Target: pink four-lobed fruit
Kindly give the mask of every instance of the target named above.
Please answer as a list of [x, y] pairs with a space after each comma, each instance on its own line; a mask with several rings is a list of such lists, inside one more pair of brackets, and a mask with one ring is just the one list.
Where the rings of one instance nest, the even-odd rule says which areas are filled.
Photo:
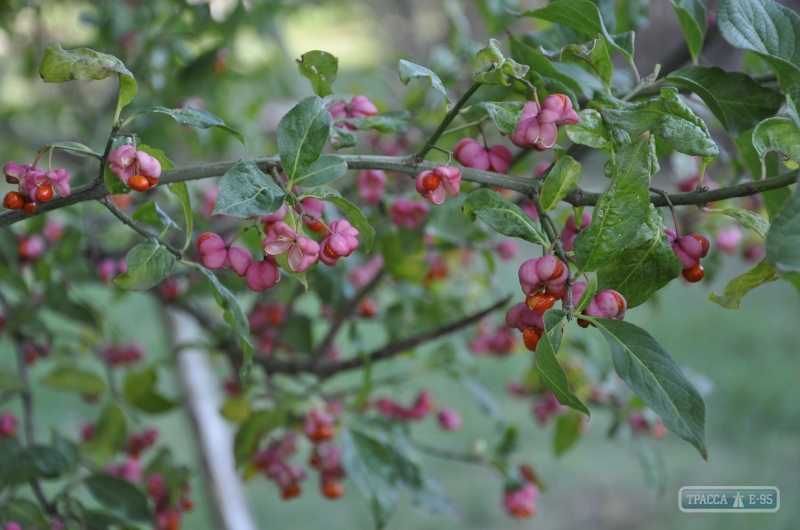
[[320, 245], [321, 250], [319, 255], [320, 261], [329, 266], [333, 266], [337, 264], [340, 257], [345, 257], [350, 255], [358, 246], [358, 240], [356, 239], [359, 234], [358, 230], [351, 226], [348, 220], [341, 219], [330, 224], [331, 234], [324, 239]]
[[447, 194], [454, 197], [458, 195], [460, 191], [460, 183], [462, 176], [461, 171], [457, 168], [450, 166], [440, 166], [431, 171], [427, 170], [419, 173], [416, 179], [416, 190], [425, 198], [435, 205], [439, 205], [443, 203]]
[[453, 149], [453, 153], [457, 161], [466, 167], [475, 169], [492, 171], [498, 173], [505, 174], [508, 172], [510, 163], [513, 158], [513, 153], [507, 148], [500, 145], [496, 145], [489, 148], [485, 148], [477, 141], [471, 138], [465, 138], [456, 143]]

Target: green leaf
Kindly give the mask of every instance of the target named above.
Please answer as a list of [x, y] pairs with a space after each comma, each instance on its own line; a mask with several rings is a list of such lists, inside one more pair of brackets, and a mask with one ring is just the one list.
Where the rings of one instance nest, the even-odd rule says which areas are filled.
[[548, 244], [544, 236], [539, 230], [535, 222], [516, 205], [510, 202], [498, 192], [483, 188], [469, 194], [462, 205], [462, 212], [474, 222], [477, 217], [500, 233], [512, 237], [518, 237], [532, 243], [547, 247]]
[[0, 520], [8, 522], [15, 522], [22, 526], [25, 530], [50, 530], [51, 527], [38, 504], [23, 498], [10, 499], [4, 506], [0, 507]]
[[258, 448], [263, 437], [273, 430], [286, 424], [287, 419], [286, 410], [275, 409], [273, 410], [263, 410], [253, 411], [248, 418], [241, 425], [235, 434], [234, 443], [234, 454], [237, 467], [241, 467], [249, 462], [252, 456]]
[[558, 51], [548, 51], [543, 48], [541, 50], [544, 56], [552, 61], [567, 63], [571, 62], [582, 61], [589, 65], [595, 72], [601, 80], [607, 91], [609, 91], [613, 73], [613, 66], [610, 57], [608, 47], [605, 40], [602, 36], [598, 36], [595, 40], [582, 44], [570, 44], [563, 47]]
[[180, 227], [153, 201], [149, 201], [135, 210], [131, 217], [135, 220], [162, 229], [173, 229], [180, 230]]
[[796, 86], [792, 86], [786, 94], [787, 106], [787, 112], [797, 125], [800, 127], [800, 87]]
[[551, 390], [561, 404], [569, 407], [589, 416], [591, 412], [570, 390], [566, 373], [556, 357], [557, 351], [557, 346], [560, 346], [561, 334], [566, 314], [563, 310], [549, 309], [544, 316], [545, 331], [538, 343], [534, 357], [540, 383], [546, 388]]
[[325, 146], [333, 119], [318, 96], [311, 96], [303, 99], [285, 115], [281, 119], [278, 126], [277, 136], [280, 158], [283, 171], [288, 179], [290, 188], [295, 178], [300, 175], [319, 158]]
[[323, 155], [319, 159], [297, 176], [294, 182], [295, 185], [305, 187], [311, 187], [328, 183], [336, 180], [345, 174], [347, 170], [347, 163], [342, 157], [335, 155]]
[[331, 87], [336, 78], [338, 70], [338, 58], [328, 52], [317, 50], [304, 53], [297, 61], [300, 74], [310, 80], [314, 93], [321, 98], [332, 93]]
[[600, 290], [616, 289], [626, 300], [628, 308], [636, 307], [649, 299], [651, 295], [679, 276], [682, 269], [682, 263], [672, 250], [668, 238], [663, 230], [660, 214], [651, 204], [645, 223], [641, 226], [632, 243], [606, 266], [598, 270], [597, 276]]
[[470, 395], [482, 411], [493, 420], [498, 423], [506, 421], [501, 407], [490, 390], [485, 387], [479, 380], [462, 374], [458, 379], [464, 389], [466, 389]]
[[779, 92], [761, 85], [750, 77], [740, 72], [727, 72], [717, 67], [690, 66], [668, 74], [666, 79], [673, 83], [685, 86], [701, 97], [723, 126], [732, 136], [737, 137], [743, 132], [756, 126], [759, 122], [776, 114], [784, 102], [783, 95]]
[[620, 108], [604, 108], [601, 112], [603, 119], [608, 123], [623, 130], [635, 139], [647, 130], [661, 137], [668, 146], [682, 153], [695, 156], [714, 157], [719, 154], [719, 148], [711, 136], [703, 120], [697, 116], [681, 101], [676, 88], [662, 88], [659, 99], [646, 101], [639, 104]]
[[648, 136], [640, 138], [635, 142], [621, 149], [614, 158], [615, 170], [608, 187], [601, 195], [593, 211], [592, 221], [589, 226], [580, 232], [573, 245], [578, 268], [583, 271], [594, 271], [605, 267], [616, 259], [628, 245], [632, 243], [649, 212], [649, 187], [651, 168], [649, 160], [650, 144], [654, 139]]
[[182, 260], [183, 264], [199, 271], [207, 278], [212, 288], [217, 305], [224, 311], [224, 319], [235, 331], [243, 351], [242, 365], [240, 371], [240, 377], [244, 380], [247, 376], [252, 366], [253, 349], [249, 341], [250, 330], [248, 320], [241, 308], [235, 296], [225, 287], [221, 284], [215, 274], [208, 269], [199, 264]]
[[573, 300], [573, 304], [575, 304], [574, 310], [574, 314], [578, 314], [585, 310], [596, 295], [598, 290], [597, 286], [598, 282], [597, 275], [594, 275], [588, 282], [579, 300]]
[[57, 449], [41, 445], [30, 445], [24, 448], [15, 437], [0, 439], [0, 458], [4, 465], [0, 469], [0, 490], [5, 487], [28, 482], [34, 479], [55, 479], [68, 470], [70, 466], [66, 459]]
[[114, 278], [113, 282], [122, 289], [130, 291], [141, 291], [146, 290], [158, 284], [169, 276], [175, 263], [175, 256], [154, 239], [148, 239], [147, 243], [138, 245], [131, 249], [126, 256], [127, 272]]
[[703, 458], [707, 460], [707, 451], [705, 443], [705, 404], [700, 394], [683, 374], [675, 361], [663, 347], [646, 331], [630, 323], [618, 320], [594, 318], [586, 318], [596, 325], [609, 343], [616, 372], [643, 402], [661, 416], [664, 425], [697, 448]]
[[702, 49], [707, 26], [707, 17], [706, 10], [703, 4], [700, 0], [670, 0], [686, 39], [692, 59], [695, 64]]
[[[121, 194], [126, 194], [130, 192], [130, 190], [120, 179], [117, 175], [110, 171], [108, 164], [105, 165], [104, 172], [104, 182], [110, 194], [114, 195]], [[128, 143], [125, 137], [119, 136], [114, 138], [110, 152], [114, 151], [119, 147]]]
[[59, 453], [63, 460], [64, 464], [63, 471], [71, 471], [75, 469], [79, 460], [79, 451], [77, 445], [67, 439], [59, 433], [54, 431], [52, 434], [52, 448]]
[[186, 107], [178, 109], [170, 109], [160, 106], [154, 106], [139, 111], [130, 116], [127, 120], [127, 122], [139, 116], [147, 114], [164, 114], [173, 118], [178, 124], [202, 129], [206, 129], [212, 127], [217, 127], [227, 132], [236, 138], [243, 144], [245, 144], [243, 135], [238, 131], [226, 125], [222, 119], [211, 113], [205, 110], [190, 107]]
[[791, 272], [800, 272], [800, 194], [796, 190], [778, 215], [773, 220], [766, 241], [766, 262], [776, 268], [779, 275]]
[[113, 459], [126, 443], [126, 420], [122, 410], [117, 404], [108, 404], [103, 410], [99, 419], [95, 423], [94, 433], [89, 440], [81, 444], [80, 449], [82, 454], [100, 466], [104, 466]]
[[775, 272], [775, 268], [767, 264], [764, 259], [761, 262], [746, 272], [730, 280], [724, 289], [723, 294], [719, 295], [714, 292], [709, 296], [709, 300], [716, 303], [725, 308], [730, 309], [738, 309], [742, 298], [751, 290], [763, 284], [778, 280], [779, 279]]
[[383, 256], [386, 269], [394, 278], [419, 283], [425, 278], [429, 268], [426, 259], [426, 248], [421, 235], [402, 231], [400, 232], [391, 232], [381, 237], [380, 242], [380, 250]]
[[509, 35], [510, 47], [512, 55], [516, 60], [530, 67], [528, 77], [541, 82], [549, 92], [566, 94], [571, 98], [574, 109], [579, 107], [576, 94], [582, 94], [587, 97], [591, 97], [592, 90], [588, 87], [577, 81], [571, 76], [560, 71], [542, 54], [541, 49], [532, 47], [512, 35]]
[[237, 423], [244, 421], [250, 416], [250, 406], [247, 399], [242, 397], [232, 397], [225, 400], [220, 410], [220, 414], [226, 419], [232, 422]]
[[392, 454], [387, 447], [374, 439], [354, 430], [347, 428], [342, 430], [339, 438], [342, 448], [342, 466], [364, 496], [370, 503], [370, 507], [378, 529], [383, 528], [388, 520], [396, 510], [398, 497], [395, 485], [396, 480], [392, 462]]
[[298, 353], [309, 354], [313, 352], [313, 333], [311, 320], [307, 316], [300, 314], [290, 315], [281, 326], [279, 333], [279, 340], [291, 349], [293, 353], [300, 354]]
[[480, 102], [473, 106], [485, 109], [500, 131], [506, 134], [512, 134], [515, 130], [523, 109], [524, 103], [515, 101], [513, 102]]
[[376, 130], [382, 133], [398, 133], [407, 132], [411, 116], [409, 111], [404, 110], [398, 111], [390, 111], [379, 115], [360, 118], [349, 118], [342, 121], [353, 126], [360, 130]]
[[544, 211], [548, 212], [554, 210], [562, 199], [564, 199], [569, 191], [578, 187], [582, 177], [582, 166], [570, 156], [563, 156], [557, 160], [555, 164], [547, 176], [541, 190], [541, 205]]
[[760, 123], [753, 131], [753, 144], [762, 161], [762, 171], [766, 172], [764, 158], [768, 152], [775, 151], [793, 160], [800, 162], [800, 127], [792, 120], [788, 118], [770, 118]]
[[114, 476], [103, 474], [94, 474], [85, 479], [83, 483], [96, 501], [106, 508], [127, 518], [137, 521], [149, 521], [152, 517], [147, 499], [142, 491], [129, 482]]
[[11, 372], [0, 371], [0, 392], [15, 392], [23, 388], [22, 382], [17, 375]]
[[518, 79], [523, 79], [528, 72], [529, 67], [525, 65], [521, 65], [512, 59], [505, 58], [500, 50], [500, 43], [495, 39], [490, 39], [489, 46], [477, 52], [476, 59], [485, 65], [493, 65], [492, 69], [474, 74], [472, 79], [476, 82], [483, 84], [501, 84], [508, 87], [510, 83], [505, 78], [506, 75]]
[[433, 88], [441, 93], [444, 97], [446, 102], [449, 102], [446, 90], [440, 79], [435, 73], [428, 69], [419, 65], [403, 60], [399, 60], [399, 76], [402, 83], [406, 86], [412, 79], [423, 78], [428, 78], [430, 81]]
[[137, 91], [137, 85], [132, 74], [118, 58], [86, 48], [77, 48], [69, 50], [64, 50], [59, 43], [52, 43], [45, 51], [39, 70], [42, 81], [59, 83], [73, 80], [84, 81], [91, 81], [104, 79], [114, 74], [118, 74], [120, 83], [119, 97], [116, 115], [118, 116], [121, 109], [131, 102]]
[[665, 491], [666, 485], [666, 474], [664, 462], [659, 448], [652, 441], [638, 435], [635, 439], [636, 451], [647, 483], [656, 497], [662, 497]]
[[329, 134], [329, 141], [332, 147], [337, 150], [345, 148], [356, 146], [356, 139], [354, 134], [346, 129], [334, 126], [331, 126]]
[[580, 438], [581, 434], [581, 425], [583, 422], [583, 417], [577, 413], [570, 411], [567, 414], [558, 418], [555, 423], [555, 429], [553, 443], [555, 455], [559, 456], [562, 455], [575, 445]]
[[104, 393], [107, 389], [107, 384], [103, 379], [91, 372], [70, 367], [58, 367], [39, 380], [40, 384], [58, 390], [68, 392], [73, 392], [90, 396], [96, 396]]
[[522, 15], [538, 18], [571, 27], [592, 36], [600, 34], [604, 36], [610, 46], [620, 52], [628, 61], [632, 61], [633, 53], [633, 36], [632, 32], [612, 36], [604, 25], [600, 12], [595, 4], [588, 0], [557, 0], [540, 9], [524, 11]]
[[140, 371], [130, 371], [126, 374], [123, 387], [123, 396], [129, 403], [138, 409], [148, 413], [155, 414], [165, 412], [171, 410], [177, 403], [165, 398], [156, 391], [157, 379], [157, 373], [155, 367], [151, 367]]
[[87, 146], [81, 143], [67, 141], [69, 142], [54, 142], [43, 147], [39, 152], [45, 152], [51, 148], [54, 150], [62, 150], [74, 155], [81, 156], [87, 156], [99, 159], [102, 158], [100, 154], [95, 152]]
[[283, 205], [286, 194], [271, 178], [262, 172], [252, 160], [241, 160], [227, 171], [218, 184], [218, 194], [213, 214], [218, 215], [222, 214], [245, 218], [273, 213]]
[[183, 248], [184, 252], [190, 245], [193, 229], [193, 217], [191, 199], [186, 182], [177, 182], [168, 184], [168, 188], [171, 193], [179, 198], [184, 216], [186, 237]]
[[751, 229], [758, 233], [761, 237], [766, 239], [770, 226], [769, 222], [755, 212], [748, 210], [732, 208], [725, 209], [711, 210], [710, 212], [723, 214], [731, 217], [739, 221], [743, 227]]
[[606, 126], [599, 112], [593, 109], [584, 109], [579, 112], [580, 121], [576, 124], [566, 126], [565, 130], [569, 139], [578, 144], [585, 145], [593, 148], [606, 149], [612, 152], [624, 145], [630, 143], [630, 136], [623, 131], [613, 128], [615, 132], [618, 131], [622, 134], [620, 145], [615, 147], [612, 138], [611, 133]]
[[755, 52], [770, 65], [777, 74], [780, 86], [786, 91], [793, 85], [800, 85], [800, 49], [797, 45], [800, 40], [800, 16], [792, 10], [771, 0], [722, 0], [717, 13], [717, 25], [723, 37], [733, 46]]

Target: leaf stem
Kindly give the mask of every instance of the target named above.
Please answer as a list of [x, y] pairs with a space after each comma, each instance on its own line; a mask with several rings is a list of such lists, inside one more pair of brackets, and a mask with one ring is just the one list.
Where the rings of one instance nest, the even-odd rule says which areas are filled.
[[671, 201], [669, 196], [665, 190], [651, 187], [650, 186], [649, 191], [654, 192], [662, 196], [670, 210], [673, 218], [676, 235], [680, 239], [680, 234], [679, 225], [676, 214], [674, 206]]
[[458, 114], [461, 109], [472, 95], [482, 86], [480, 83], [474, 82], [447, 113], [442, 121], [432, 135], [428, 139], [420, 150], [416, 154], [413, 159], [417, 162], [421, 162], [430, 151], [438, 140], [446, 130], [449, 125]]
[[124, 224], [132, 229], [146, 239], [155, 239], [159, 244], [163, 246], [179, 260], [183, 260], [183, 253], [179, 250], [165, 242], [147, 230], [120, 210], [106, 197], [102, 197], [97, 200], [102, 204], [116, 217]]
[[478, 126], [491, 117], [487, 114], [478, 120], [454, 127], [443, 132], [441, 136], [446, 136], [453, 133], [463, 130]]

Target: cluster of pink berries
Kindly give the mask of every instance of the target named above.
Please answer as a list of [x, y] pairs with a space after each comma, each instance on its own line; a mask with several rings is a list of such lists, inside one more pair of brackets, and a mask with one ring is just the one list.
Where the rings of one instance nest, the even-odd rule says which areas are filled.
[[511, 328], [517, 327], [523, 334], [523, 341], [527, 349], [534, 352], [542, 335], [544, 327], [542, 315], [566, 294], [566, 281], [569, 276], [569, 269], [567, 265], [553, 256], [549, 254], [538, 258], [527, 260], [519, 267], [518, 276], [523, 293], [527, 296], [525, 303], [520, 303], [510, 308], [506, 314], [506, 325]]
[[501, 357], [507, 356], [513, 351], [517, 344], [517, 340], [512, 331], [507, 326], [500, 326], [493, 330], [487, 322], [482, 322], [478, 329], [478, 335], [470, 341], [469, 345], [471, 350], [477, 354], [490, 354]]
[[136, 191], [143, 192], [157, 185], [161, 172], [161, 165], [157, 159], [142, 151], [138, 151], [131, 145], [122, 145], [113, 151], [108, 158], [110, 171], [119, 177], [124, 184]]
[[101, 355], [110, 366], [120, 366], [133, 364], [141, 360], [144, 355], [144, 352], [141, 346], [137, 344], [130, 344], [123, 346], [107, 346], [101, 350]]
[[405, 406], [389, 398], [379, 398], [375, 404], [379, 413], [385, 416], [407, 421], [415, 421], [422, 420], [435, 410], [435, 401], [433, 396], [430, 392], [421, 391], [411, 406]]
[[427, 170], [422, 172], [417, 175], [415, 183], [416, 189], [421, 195], [435, 205], [439, 205], [443, 203], [447, 194], [455, 197], [459, 195], [462, 175], [460, 169], [450, 166], [438, 166], [433, 171]]
[[275, 340], [277, 336], [276, 330], [285, 322], [287, 310], [285, 305], [277, 303], [273, 304], [257, 304], [253, 309], [248, 317], [251, 333], [258, 338], [257, 342], [260, 350], [264, 355], [269, 355], [273, 352]]
[[29, 164], [19, 165], [13, 162], [8, 162], [3, 169], [6, 181], [11, 184], [18, 184], [18, 191], [11, 191], [6, 194], [3, 201], [4, 208], [12, 210], [21, 210], [30, 215], [35, 213], [38, 204], [49, 202], [53, 198], [55, 193], [63, 197], [70, 195], [70, 174], [65, 168], [59, 168], [53, 171], [45, 171]]
[[[333, 119], [338, 121], [353, 118], [364, 118], [377, 115], [378, 111], [377, 107], [364, 95], [355, 95], [349, 103], [342, 101], [332, 106], [328, 109]], [[356, 127], [345, 122], [343, 126], [351, 130], [356, 130]]]
[[173, 497], [172, 492], [165, 478], [157, 472], [150, 473], [146, 480], [146, 488], [149, 495], [154, 502], [156, 506], [155, 514], [156, 518], [156, 530], [179, 530], [181, 527], [182, 512], [193, 510], [194, 505], [192, 501], [189, 497], [189, 485], [188, 481], [184, 483], [181, 492], [180, 497], [177, 501]]
[[357, 181], [357, 185], [360, 197], [366, 202], [370, 204], [376, 204], [380, 202], [386, 185], [387, 177], [384, 171], [380, 170], [365, 170], [360, 172]]
[[496, 145], [489, 148], [482, 145], [476, 140], [469, 138], [465, 138], [456, 143], [453, 149], [453, 154], [457, 161], [465, 166], [470, 168], [504, 174], [508, 172], [510, 164], [513, 158], [513, 154], [507, 147], [500, 145]]
[[660, 417], [656, 418], [655, 421], [649, 421], [642, 412], [632, 412], [628, 419], [633, 432], [637, 435], [651, 435], [657, 439], [663, 439], [667, 433], [666, 429]]
[[255, 468], [275, 483], [281, 491], [281, 497], [286, 500], [299, 496], [302, 491], [299, 484], [306, 476], [304, 469], [297, 465], [286, 462], [297, 450], [294, 433], [288, 433], [282, 437], [272, 442], [267, 448], [257, 452], [253, 457], [253, 464]]
[[565, 225], [560, 237], [564, 251], [569, 252], [573, 250], [573, 245], [577, 235], [591, 223], [591, 215], [585, 212], [582, 216], [582, 222], [580, 226], [576, 226], [574, 214], [566, 220]]
[[682, 276], [691, 283], [699, 282], [704, 276], [704, 269], [700, 263], [700, 259], [707, 256], [709, 249], [709, 240], [700, 234], [690, 234], [686, 236], [679, 237], [674, 230], [666, 229], [665, 232], [669, 239], [672, 249], [683, 264]]
[[[613, 290], [598, 291], [583, 312], [587, 316], [610, 319], [614, 318], [622, 320], [624, 318], [627, 307], [626, 299], [619, 293]], [[576, 282], [572, 287], [573, 303], [577, 303], [584, 291], [587, 285], [585, 282]], [[583, 320], [579, 320], [578, 323], [581, 327], [588, 327], [590, 322]]]
[[399, 198], [389, 207], [389, 212], [395, 225], [401, 228], [406, 228], [410, 230], [415, 230], [420, 227], [425, 220], [429, 210], [428, 204], [421, 201], [415, 201]]
[[534, 101], [529, 101], [525, 103], [515, 130], [509, 137], [512, 142], [519, 147], [531, 147], [537, 150], [545, 150], [551, 148], [555, 143], [558, 134], [557, 125], [567, 125], [579, 123], [579, 117], [573, 108], [570, 98], [562, 94], [551, 94], [542, 102], [541, 107]]
[[540, 425], [546, 425], [551, 418], [562, 416], [570, 409], [560, 404], [554, 394], [548, 389], [541, 388], [534, 390], [527, 387], [519, 380], [510, 380], [507, 384], [506, 390], [513, 396], [519, 398], [534, 398], [531, 409], [532, 414]]
[[508, 484], [504, 493], [503, 504], [506, 510], [517, 519], [530, 517], [535, 514], [537, 510], [536, 503], [540, 494], [540, 489], [532, 469], [528, 466], [520, 466], [519, 471], [521, 480]]
[[326, 498], [332, 499], [339, 498], [344, 492], [344, 488], [339, 481], [345, 477], [345, 473], [341, 465], [341, 449], [329, 442], [334, 438], [335, 418], [333, 412], [338, 408], [329, 406], [328, 410], [316, 409], [310, 411], [304, 416], [303, 431], [313, 444], [312, 454], [309, 460], [309, 465], [320, 472], [320, 487], [323, 494]]

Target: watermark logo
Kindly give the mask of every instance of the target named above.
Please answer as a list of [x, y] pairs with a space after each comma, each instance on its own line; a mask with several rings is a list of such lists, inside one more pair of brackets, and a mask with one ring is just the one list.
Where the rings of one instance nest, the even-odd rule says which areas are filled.
[[739, 513], [774, 512], [778, 511], [780, 504], [780, 490], [776, 487], [764, 486], [685, 486], [679, 490], [679, 507], [681, 511], [688, 513]]

